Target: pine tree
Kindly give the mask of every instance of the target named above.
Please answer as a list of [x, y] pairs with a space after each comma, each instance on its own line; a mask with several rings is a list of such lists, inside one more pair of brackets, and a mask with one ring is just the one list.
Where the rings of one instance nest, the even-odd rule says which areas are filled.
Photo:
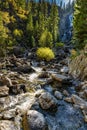
[[86, 45], [84, 44], [87, 44], [86, 40], [87, 42], [87, 0], [77, 0], [75, 5], [74, 20], [74, 35], [73, 39], [75, 44], [78, 48], [82, 48]]
[[7, 46], [8, 40], [7, 42], [8, 37], [7, 32], [8, 32], [7, 28], [3, 25], [3, 21], [1, 11], [0, 14], [0, 57], [5, 55], [7, 48], [6, 50]]
[[50, 17], [50, 21], [49, 19], [50, 23], [49, 21], [50, 32], [52, 33], [53, 38], [53, 42], [56, 42], [58, 38], [58, 25], [59, 21], [58, 12], [58, 8], [54, 3], [51, 8]]
[[7, 29], [4, 27], [3, 22], [2, 16], [0, 11], [0, 41], [3, 47], [4, 42], [5, 43], [7, 36]]
[[32, 38], [34, 29], [33, 22], [33, 18], [32, 13], [29, 13], [27, 24], [26, 30], [27, 32], [27, 38], [28, 42], [27, 40], [28, 44], [29, 45], [32, 47]]

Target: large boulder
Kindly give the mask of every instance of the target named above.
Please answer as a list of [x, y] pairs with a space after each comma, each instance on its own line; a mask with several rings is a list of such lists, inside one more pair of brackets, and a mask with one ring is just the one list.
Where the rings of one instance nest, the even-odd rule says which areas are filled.
[[57, 108], [57, 101], [55, 97], [53, 96], [48, 92], [43, 92], [39, 98], [39, 103], [42, 109], [47, 110], [48, 110], [48, 109], [53, 111], [54, 110]]
[[29, 130], [47, 130], [46, 122], [44, 117], [42, 113], [41, 115], [41, 113], [34, 110], [29, 110], [27, 113], [27, 121], [29, 126]]
[[83, 52], [81, 52], [83, 53], [78, 56], [73, 60], [71, 62], [69, 66], [70, 70], [69, 73], [71, 74], [76, 78], [78, 78], [82, 80], [87, 80], [87, 55]]

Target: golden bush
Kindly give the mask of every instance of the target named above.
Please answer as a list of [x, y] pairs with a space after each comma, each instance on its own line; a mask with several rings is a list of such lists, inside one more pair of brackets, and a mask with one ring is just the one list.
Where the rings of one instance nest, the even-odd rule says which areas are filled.
[[52, 49], [45, 47], [41, 47], [40, 49], [39, 47], [36, 53], [38, 58], [42, 59], [46, 59], [44, 60], [48, 61], [52, 60], [55, 56], [53, 51], [52, 50]]

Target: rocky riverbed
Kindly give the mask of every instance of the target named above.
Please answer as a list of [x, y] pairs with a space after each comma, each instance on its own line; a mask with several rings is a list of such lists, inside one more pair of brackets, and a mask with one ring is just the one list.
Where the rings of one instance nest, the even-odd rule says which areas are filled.
[[54, 60], [49, 62], [44, 61], [39, 61], [34, 53], [34, 50], [30, 51], [29, 50], [27, 54], [22, 55], [10, 56], [4, 59], [2, 57], [0, 60], [0, 130], [54, 130], [87, 130], [87, 81], [80, 81], [75, 78], [75, 80], [69, 73], [69, 57], [70, 51], [68, 47], [65, 47], [65, 48], [57, 50], [56, 56]]

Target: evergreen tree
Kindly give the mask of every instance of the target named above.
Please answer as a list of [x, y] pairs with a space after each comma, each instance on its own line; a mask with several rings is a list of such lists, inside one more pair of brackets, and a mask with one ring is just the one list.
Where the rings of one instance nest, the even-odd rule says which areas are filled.
[[53, 43], [52, 34], [47, 30], [45, 30], [42, 34], [39, 41], [39, 45], [42, 47], [50, 47], [50, 49], [53, 45]]
[[4, 44], [8, 36], [7, 33], [7, 29], [8, 28], [4, 27], [3, 22], [2, 15], [0, 11], [0, 42], [3, 47], [4, 45]]
[[50, 17], [49, 21], [50, 20], [49, 24], [50, 30], [50, 31], [52, 34], [53, 38], [53, 42], [56, 42], [58, 38], [58, 25], [59, 21], [58, 12], [58, 8], [54, 3], [51, 8]]
[[77, 0], [75, 5], [74, 20], [74, 35], [73, 39], [75, 44], [78, 48], [82, 48], [86, 45], [84, 44], [87, 44], [85, 41], [87, 41], [87, 0], [82, 1], [84, 0]]
[[33, 25], [33, 18], [32, 13], [29, 13], [27, 24], [27, 27], [26, 27], [28, 42], [27, 40], [28, 44], [28, 45], [32, 46], [32, 39], [34, 26]]

